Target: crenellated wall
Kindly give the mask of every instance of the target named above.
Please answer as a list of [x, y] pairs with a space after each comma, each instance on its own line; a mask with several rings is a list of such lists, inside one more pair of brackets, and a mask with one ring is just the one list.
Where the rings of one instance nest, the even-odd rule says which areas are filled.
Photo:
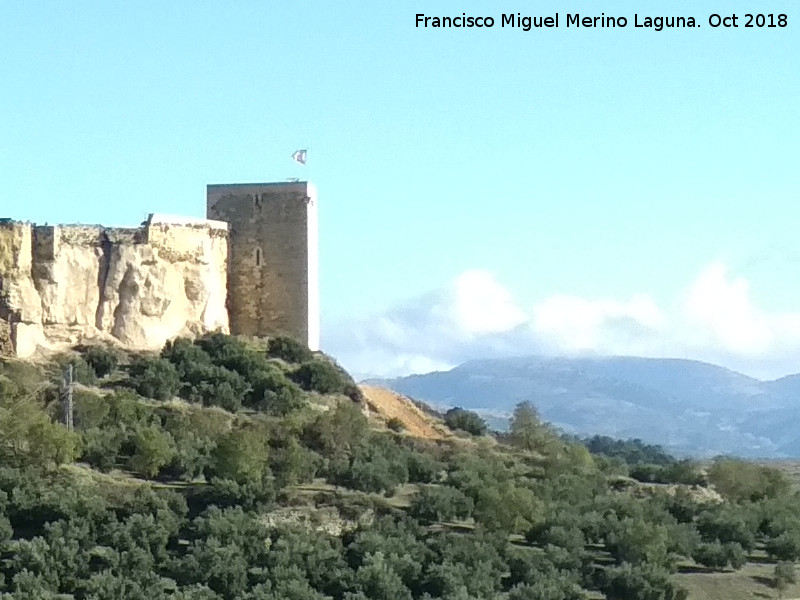
[[106, 228], [101, 226], [73, 225], [42, 226], [0, 219], [0, 354], [12, 351], [19, 356], [30, 356], [40, 347], [56, 349], [94, 338], [114, 340], [133, 348], [155, 349], [177, 335], [194, 335], [213, 330], [228, 331], [228, 317], [225, 305], [227, 293], [227, 223], [161, 215], [153, 215], [139, 228]]

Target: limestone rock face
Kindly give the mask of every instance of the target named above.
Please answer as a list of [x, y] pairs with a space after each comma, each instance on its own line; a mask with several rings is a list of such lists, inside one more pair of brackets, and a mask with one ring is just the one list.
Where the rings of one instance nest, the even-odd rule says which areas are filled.
[[10, 348], [17, 356], [28, 356], [40, 348], [57, 349], [95, 338], [118, 342], [127, 347], [138, 349], [158, 349], [169, 339], [179, 335], [196, 335], [211, 331], [228, 331], [228, 316], [225, 304], [227, 289], [227, 225], [221, 222], [152, 215], [140, 229], [113, 229], [96, 226], [35, 226], [29, 223], [0, 221], [0, 353], [9, 353]]

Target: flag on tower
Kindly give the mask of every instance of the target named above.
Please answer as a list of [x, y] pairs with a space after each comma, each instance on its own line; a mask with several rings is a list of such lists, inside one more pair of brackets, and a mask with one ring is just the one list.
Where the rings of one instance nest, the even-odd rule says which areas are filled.
[[291, 157], [295, 162], [305, 165], [306, 163], [307, 149], [299, 149], [294, 152]]

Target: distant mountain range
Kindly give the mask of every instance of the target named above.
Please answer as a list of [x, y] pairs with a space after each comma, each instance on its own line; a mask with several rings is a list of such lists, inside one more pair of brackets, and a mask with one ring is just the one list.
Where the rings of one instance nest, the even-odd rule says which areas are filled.
[[543, 417], [566, 432], [582, 435], [602, 434], [622, 438], [639, 438], [648, 443], [656, 443], [679, 455], [708, 456], [723, 454], [763, 458], [800, 457], [800, 373], [772, 381], [761, 381], [715, 365], [692, 360], [626, 357], [578, 358], [521, 357], [516, 358], [469, 361], [449, 371], [370, 381], [440, 408], [458, 406], [479, 411], [493, 427], [504, 427], [516, 403], [529, 400], [536, 406]]

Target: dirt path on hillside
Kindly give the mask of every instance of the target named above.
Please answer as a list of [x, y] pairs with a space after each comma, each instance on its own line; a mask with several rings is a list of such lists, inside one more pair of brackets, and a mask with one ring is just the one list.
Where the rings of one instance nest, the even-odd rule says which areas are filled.
[[403, 424], [406, 432], [411, 436], [429, 439], [444, 439], [452, 435], [443, 424], [428, 416], [407, 397], [387, 389], [368, 385], [359, 385], [366, 398], [370, 410], [376, 413], [385, 421], [397, 417]]

